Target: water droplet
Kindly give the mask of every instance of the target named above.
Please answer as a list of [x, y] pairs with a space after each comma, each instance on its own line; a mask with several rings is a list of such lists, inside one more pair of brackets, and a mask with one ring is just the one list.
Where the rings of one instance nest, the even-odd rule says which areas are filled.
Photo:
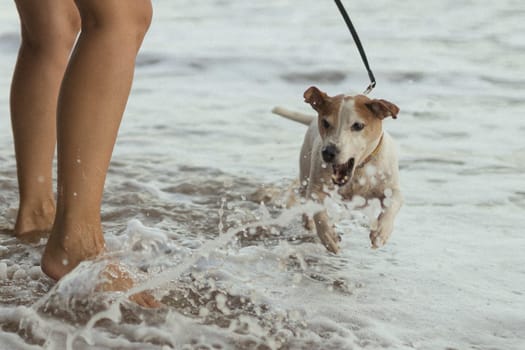
[[375, 166], [371, 165], [367, 165], [365, 168], [365, 171], [368, 176], [372, 176], [376, 174], [377, 172], [377, 168]]
[[199, 316], [204, 317], [208, 316], [210, 312], [208, 308], [204, 307], [201, 307], [199, 310]]
[[66, 266], [69, 264], [68, 259], [63, 259], [62, 262], [63, 265]]
[[226, 306], [227, 298], [225, 295], [221, 294], [217, 294], [216, 298], [217, 309], [219, 309], [223, 314], [228, 315], [230, 314], [230, 309]]

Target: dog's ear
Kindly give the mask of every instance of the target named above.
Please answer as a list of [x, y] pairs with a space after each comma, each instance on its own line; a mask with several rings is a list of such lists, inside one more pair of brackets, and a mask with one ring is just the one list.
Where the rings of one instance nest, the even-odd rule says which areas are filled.
[[306, 103], [309, 103], [313, 109], [320, 113], [325, 109], [327, 103], [330, 98], [326, 93], [321, 91], [317, 87], [313, 86], [305, 91], [303, 95]]
[[399, 112], [399, 107], [394, 104], [388, 101], [381, 99], [373, 99], [365, 103], [365, 105], [377, 118], [383, 119], [387, 117], [391, 117], [394, 119], [396, 119]]

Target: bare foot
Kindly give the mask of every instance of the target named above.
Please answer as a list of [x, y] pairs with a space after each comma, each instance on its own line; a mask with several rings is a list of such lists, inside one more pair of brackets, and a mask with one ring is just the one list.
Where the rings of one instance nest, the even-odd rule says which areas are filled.
[[[109, 264], [100, 275], [102, 281], [96, 288], [97, 291], [126, 291], [132, 288], [134, 283], [129, 274], [116, 264]], [[150, 308], [159, 308], [162, 304], [158, 301], [148, 292], [144, 291], [139, 293], [134, 294], [129, 297], [130, 300], [143, 307]]]
[[22, 203], [19, 209], [14, 230], [14, 234], [19, 237], [24, 235], [36, 233], [48, 233], [51, 231], [55, 215], [55, 204], [52, 197], [47, 199], [36, 201], [32, 203]]
[[[52, 233], [49, 238], [42, 259], [41, 267], [43, 272], [54, 280], [58, 280], [71, 271], [81, 262], [95, 258], [103, 253], [104, 249], [104, 240], [100, 225], [76, 224], [67, 231], [59, 231], [55, 228], [59, 226], [66, 227], [66, 225], [60, 225], [60, 223], [56, 223]], [[110, 263], [100, 274], [101, 283], [96, 287], [96, 291], [127, 291], [133, 287], [134, 282], [130, 275], [121, 267], [116, 263]], [[149, 292], [140, 292], [129, 297], [130, 300], [141, 306], [151, 308], [159, 307], [161, 305]], [[69, 232], [67, 236], [60, 232]]]

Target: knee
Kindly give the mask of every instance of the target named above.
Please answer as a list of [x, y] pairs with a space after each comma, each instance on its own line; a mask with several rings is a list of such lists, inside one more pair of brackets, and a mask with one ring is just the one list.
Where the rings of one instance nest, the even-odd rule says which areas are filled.
[[98, 1], [90, 0], [75, 0], [80, 11], [82, 22], [82, 31], [88, 33], [91, 31], [109, 31], [116, 35], [120, 35], [122, 40], [130, 38], [134, 40], [137, 45], [137, 51], [145, 36], [152, 20], [153, 11], [150, 0], [135, 0], [131, 2], [127, 2], [123, 7], [120, 0], [102, 0]]
[[26, 18], [22, 17], [22, 47], [35, 53], [40, 54], [58, 55], [63, 56], [68, 56], [75, 42], [80, 29], [80, 17], [77, 11], [65, 14], [56, 14], [51, 11], [46, 14], [47, 18]]
[[148, 0], [140, 9], [139, 11], [133, 14], [132, 19], [132, 24], [136, 33], [138, 38], [142, 42], [151, 24], [152, 20], [153, 12], [151, 2]]
[[141, 44], [151, 24], [152, 20], [153, 11], [152, 10], [151, 2], [148, 0], [142, 8], [142, 10], [131, 14], [129, 19], [128, 28], [131, 32], [135, 34], [137, 42], [137, 51]]

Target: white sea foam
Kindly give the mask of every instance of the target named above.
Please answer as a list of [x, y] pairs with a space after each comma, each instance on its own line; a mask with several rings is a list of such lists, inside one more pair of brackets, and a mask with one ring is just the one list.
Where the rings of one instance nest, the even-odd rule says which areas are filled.
[[6, 280], [8, 277], [7, 264], [4, 262], [0, 262], [0, 280]]

